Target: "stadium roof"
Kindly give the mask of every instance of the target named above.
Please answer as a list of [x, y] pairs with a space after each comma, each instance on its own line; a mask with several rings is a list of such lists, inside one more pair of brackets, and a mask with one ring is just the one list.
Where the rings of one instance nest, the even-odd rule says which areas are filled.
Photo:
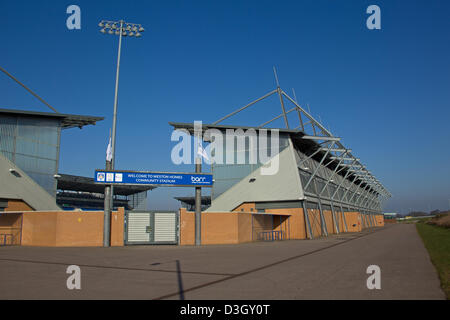
[[[211, 124], [202, 124], [202, 130], [213, 129], [224, 130], [228, 128], [233, 129], [278, 129], [280, 133], [288, 133], [292, 138], [294, 143], [306, 151], [308, 158], [322, 159], [321, 164], [325, 159], [328, 164], [323, 164], [333, 169], [337, 166], [341, 167], [339, 174], [346, 174], [348, 171], [347, 179], [353, 176], [356, 180], [352, 182], [357, 184], [364, 188], [368, 187], [371, 190], [386, 198], [392, 196], [389, 192], [367, 168], [360, 161], [360, 159], [354, 156], [351, 149], [345, 147], [341, 142], [341, 138], [335, 136], [328, 130], [308, 112], [298, 104], [297, 100], [292, 98], [277, 85], [277, 88], [257, 99], [225, 116]], [[218, 124], [239, 113], [272, 95], [278, 95], [280, 100], [282, 113], [258, 126], [238, 126]], [[194, 124], [190, 123], [184, 123], [168, 122], [176, 129], [184, 129], [188, 130], [190, 134], [194, 134]], [[283, 119], [287, 128], [271, 128], [265, 127], [278, 119]], [[298, 116], [298, 126], [294, 127], [289, 125], [288, 117], [289, 113], [292, 116]], [[287, 111], [288, 103], [293, 107]]]
[[4, 109], [0, 108], [0, 114], [14, 115], [34, 117], [61, 119], [61, 125], [62, 129], [66, 129], [75, 127], [79, 127], [80, 129], [84, 126], [89, 125], [95, 125], [97, 121], [105, 120], [104, 117], [88, 116], [68, 114], [55, 113], [49, 112], [42, 112], [30, 111], [11, 109]]
[[[257, 130], [260, 129], [276, 129], [274, 128], [269, 128], [250, 126], [242, 126], [228, 125], [206, 124], [202, 123], [202, 131], [205, 131], [209, 129], [217, 129], [221, 130], [230, 129], [244, 129], [242, 130], [253, 129]], [[174, 127], [174, 129], [184, 129], [188, 130], [190, 134], [194, 134], [194, 124], [192, 123], [169, 122], [170, 125]], [[302, 131], [293, 129], [275, 128], [279, 130], [279, 132], [296, 134], [305, 135]]]
[[[326, 166], [333, 170], [339, 165], [339, 159], [334, 159], [332, 154], [327, 154], [326, 150], [322, 150], [322, 145], [318, 142], [308, 138], [309, 136], [304, 132], [300, 130], [277, 128], [270, 128], [279, 130], [279, 132], [287, 134], [291, 137], [294, 144], [300, 147], [300, 149], [317, 161], [320, 162], [323, 155], [327, 159]], [[202, 124], [202, 130], [203, 132], [209, 129], [217, 129], [223, 131], [227, 129], [242, 129], [244, 130], [253, 129], [257, 130], [262, 129], [268, 129], [261, 127], [244, 126], [224, 125], [206, 124]], [[194, 123], [183, 123], [169, 122], [170, 125], [174, 127], [174, 129], [186, 129], [192, 136], [194, 133]], [[338, 174], [345, 177], [350, 168], [348, 168], [343, 168], [339, 170]], [[355, 176], [349, 172], [347, 179], [350, 180]], [[208, 142], [208, 141], [203, 135], [203, 139]], [[362, 186], [366, 185], [364, 182]], [[360, 180], [355, 181], [359, 182]]]
[[[94, 182], [94, 178], [79, 176], [70, 175], [64, 174], [58, 174], [57, 182], [57, 189], [61, 190], [85, 192], [98, 193], [104, 193], [105, 185], [97, 184]], [[145, 186], [123, 185], [114, 185], [114, 195], [120, 195], [127, 196], [131, 195], [145, 191], [151, 190], [155, 188], [154, 186]]]
[[[175, 197], [173, 198], [181, 202], [191, 205], [195, 205], [195, 197], [193, 196], [187, 196], [183, 197]], [[204, 205], [210, 205], [211, 203], [211, 196], [202, 196], [201, 199], [201, 204]]]

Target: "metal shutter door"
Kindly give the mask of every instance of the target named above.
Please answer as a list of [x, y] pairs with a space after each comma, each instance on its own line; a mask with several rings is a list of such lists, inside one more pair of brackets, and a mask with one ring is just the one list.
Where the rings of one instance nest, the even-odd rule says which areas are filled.
[[154, 242], [176, 242], [176, 213], [155, 213], [154, 216], [155, 225], [154, 232]]
[[150, 213], [134, 213], [130, 212], [128, 218], [128, 242], [150, 242], [150, 233], [147, 233], [147, 229], [150, 225]]

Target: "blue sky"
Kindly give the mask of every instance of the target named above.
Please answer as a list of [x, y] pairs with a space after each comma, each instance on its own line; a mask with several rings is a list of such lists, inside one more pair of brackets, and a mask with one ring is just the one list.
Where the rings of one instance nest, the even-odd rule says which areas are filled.
[[[450, 132], [448, 128], [450, 93], [450, 3], [446, 1], [143, 1], [18, 1], [0, 2], [0, 24], [3, 30], [0, 60], [2, 66], [34, 90], [60, 112], [100, 116], [107, 118], [94, 126], [64, 131], [61, 142], [60, 172], [92, 176], [94, 169], [104, 167], [105, 151], [112, 120], [115, 73], [118, 40], [116, 36], [102, 35], [97, 25], [101, 19], [123, 20], [142, 24], [146, 29], [143, 38], [125, 38], [122, 47], [117, 135], [116, 168], [133, 170], [192, 171], [194, 166], [176, 166], [171, 163], [170, 121], [187, 122], [198, 120], [209, 123], [275, 88], [272, 66], [277, 66], [281, 87], [289, 92], [294, 88], [300, 103], [309, 103], [312, 113], [336, 134], [386, 187], [394, 196], [386, 203], [385, 210], [404, 213], [410, 210], [448, 209], [450, 202]], [[0, 107], [47, 111], [46, 107], [5, 75], [0, 74]], [[279, 103], [275, 98], [228, 123], [257, 125], [280, 113]], [[149, 193], [150, 208], [158, 209], [178, 207], [172, 196], [193, 194], [193, 189], [161, 188]], [[367, 30], [365, 9], [373, 3], [381, 8], [381, 30]], [[71, 3], [81, 7], [81, 30], [68, 30], [66, 9]]]

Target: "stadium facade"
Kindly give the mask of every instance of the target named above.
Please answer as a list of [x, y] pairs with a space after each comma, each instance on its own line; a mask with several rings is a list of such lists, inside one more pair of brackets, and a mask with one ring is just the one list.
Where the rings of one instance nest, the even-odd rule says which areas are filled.
[[[359, 232], [366, 228], [384, 226], [384, 220], [381, 212], [384, 200], [390, 197], [390, 193], [354, 154], [352, 150], [343, 145], [340, 137], [336, 137], [279, 87], [262, 97], [210, 124], [203, 124], [201, 130], [202, 139], [211, 146], [215, 144], [216, 136], [231, 135], [232, 139], [223, 139], [222, 150], [214, 149], [212, 154], [217, 161], [211, 164], [214, 181], [210, 196], [203, 197], [201, 219], [201, 244], [231, 244], [263, 240], [310, 239], [345, 232]], [[3, 244], [14, 244], [48, 246], [102, 246], [103, 210], [102, 185], [98, 185], [90, 178], [58, 174], [61, 130], [93, 124], [104, 118], [96, 117], [0, 109], [0, 212], [0, 234], [3, 238]], [[115, 204], [132, 210], [125, 212], [122, 207], [112, 214], [111, 240], [114, 245], [135, 244], [194, 244], [196, 224], [193, 209], [194, 201], [193, 197], [177, 197], [184, 206], [177, 212], [150, 211], [141, 206], [146, 203], [146, 191], [156, 187], [117, 186]], [[235, 126], [223, 122], [270, 96], [278, 96], [282, 113], [258, 126]], [[171, 123], [174, 129], [196, 134], [196, 123]], [[89, 209], [89, 214], [82, 210], [64, 211], [60, 207], [68, 208]], [[275, 121], [284, 121], [284, 126], [274, 126]], [[268, 175], [267, 168], [277, 168]], [[261, 143], [264, 135], [268, 144]], [[243, 161], [226, 161], [230, 158]]]
[[[61, 134], [62, 130], [74, 128], [82, 128], [88, 125], [94, 125], [105, 118], [91, 116], [19, 110], [15, 109], [0, 109], [0, 211], [31, 210], [71, 210], [75, 209], [98, 210], [103, 210], [104, 200], [104, 186], [95, 184], [93, 178], [63, 174], [59, 172], [59, 165]], [[120, 207], [128, 209], [146, 209], [147, 201], [147, 191], [154, 188], [150, 186], [143, 187], [127, 186], [116, 188], [113, 204], [115, 210]]]
[[[221, 161], [210, 164], [214, 179], [214, 185], [211, 192], [211, 206], [204, 212], [247, 212], [255, 216], [251, 220], [253, 229], [256, 217], [264, 232], [274, 230], [274, 211], [278, 218], [284, 211], [287, 225], [294, 212], [301, 217], [301, 221], [291, 228], [305, 228], [301, 233], [290, 230], [291, 238], [312, 238], [333, 233], [345, 232], [364, 227], [378, 226], [382, 220], [382, 205], [384, 200], [390, 197], [390, 193], [354, 154], [352, 150], [343, 145], [340, 137], [335, 136], [285, 92], [278, 87], [271, 92], [211, 124], [202, 124], [202, 135], [205, 142], [212, 142], [210, 132], [220, 132], [224, 135], [234, 134], [232, 147], [225, 145], [230, 138], [222, 139], [224, 143], [220, 154], [227, 159], [227, 153], [233, 153], [232, 157], [246, 158], [246, 163], [228, 163]], [[221, 124], [226, 120], [265, 99], [273, 95], [278, 96], [281, 106], [281, 114], [258, 126], [238, 126]], [[261, 158], [255, 163], [248, 163], [252, 152], [259, 156], [261, 147], [269, 155], [271, 146], [259, 145], [261, 132], [265, 135], [272, 130], [277, 130], [279, 147], [270, 161], [276, 161], [279, 168], [278, 173], [271, 175], [263, 174]], [[169, 122], [175, 130], [182, 130], [194, 134], [194, 124]], [[267, 127], [278, 119], [284, 120], [285, 127]], [[236, 140], [245, 138], [245, 149], [238, 149]], [[295, 115], [297, 126], [292, 126], [292, 115]], [[252, 240], [259, 238], [254, 229], [252, 233]], [[270, 213], [263, 218], [257, 214]], [[256, 140], [251, 141], [256, 131]], [[356, 218], [350, 217], [356, 214]], [[298, 237], [292, 236], [297, 233]]]

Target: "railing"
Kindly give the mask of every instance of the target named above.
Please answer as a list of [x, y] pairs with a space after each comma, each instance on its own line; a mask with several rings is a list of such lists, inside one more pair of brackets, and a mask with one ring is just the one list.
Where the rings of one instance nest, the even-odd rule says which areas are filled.
[[[5, 234], [0, 234], [0, 246], [12, 245], [14, 242], [14, 235], [10, 233], [3, 233]], [[10, 241], [8, 244], [8, 237], [10, 237]]]
[[258, 240], [267, 241], [272, 241], [283, 240], [284, 238], [283, 232], [281, 231], [264, 231], [258, 233]]

